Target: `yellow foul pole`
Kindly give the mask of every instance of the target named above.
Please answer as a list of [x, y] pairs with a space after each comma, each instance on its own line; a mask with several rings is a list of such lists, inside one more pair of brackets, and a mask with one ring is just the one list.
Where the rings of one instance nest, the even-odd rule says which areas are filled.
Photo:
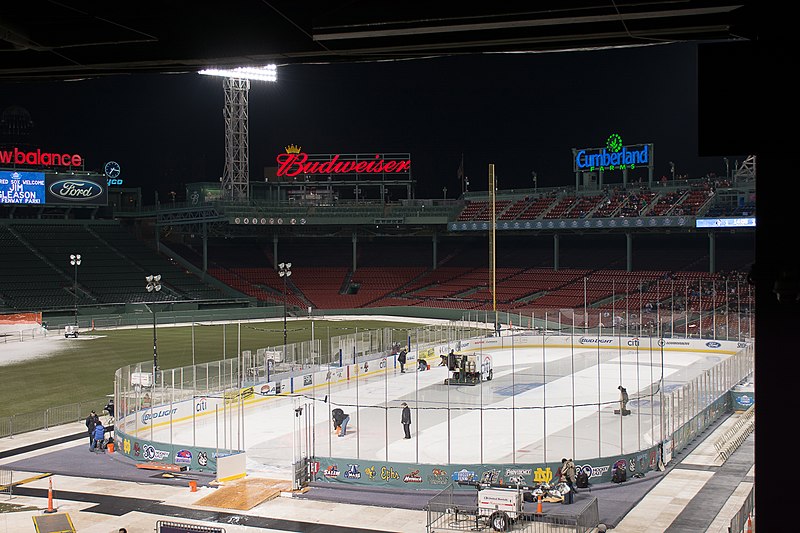
[[489, 237], [489, 287], [492, 297], [492, 308], [494, 316], [494, 320], [495, 332], [497, 329], [496, 281], [496, 237], [495, 233], [496, 229], [496, 198], [495, 175], [494, 164], [489, 164], [489, 196], [491, 208], [490, 228]]

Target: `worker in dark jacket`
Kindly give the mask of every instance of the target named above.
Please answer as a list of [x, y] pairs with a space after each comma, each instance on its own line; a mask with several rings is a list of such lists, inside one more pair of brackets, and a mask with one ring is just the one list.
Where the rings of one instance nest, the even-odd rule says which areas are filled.
[[399, 353], [397, 359], [398, 362], [400, 366], [401, 372], [401, 373], [405, 373], [405, 366], [407, 355], [407, 351], [404, 347]]
[[86, 424], [88, 434], [90, 447], [91, 452], [93, 448], [94, 435], [94, 431], [96, 423], [97, 414], [92, 410], [85, 420], [85, 426]]
[[114, 399], [110, 398], [108, 402], [104, 408], [108, 413], [111, 418], [113, 418], [115, 410], [114, 405]]
[[343, 411], [341, 408], [336, 408], [331, 411], [334, 427], [335, 428], [340, 427], [341, 429], [338, 435], [340, 437], [345, 436], [346, 432], [347, 425], [350, 420], [350, 416]]
[[403, 406], [401, 417], [401, 422], [403, 426], [404, 430], [404, 439], [411, 439], [410, 429], [411, 421], [411, 413], [407, 403], [403, 402], [401, 405]]

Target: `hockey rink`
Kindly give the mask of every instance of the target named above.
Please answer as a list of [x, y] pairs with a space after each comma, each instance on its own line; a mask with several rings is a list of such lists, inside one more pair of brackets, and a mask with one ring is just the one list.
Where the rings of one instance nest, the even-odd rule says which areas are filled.
[[[589, 346], [578, 348], [509, 347], [482, 350], [480, 356], [492, 358], [493, 378], [474, 385], [445, 385], [450, 373], [437, 359], [429, 358], [430, 370], [417, 371], [416, 359], [410, 359], [403, 374], [392, 357], [380, 368], [359, 377], [336, 379], [286, 395], [258, 396], [246, 402], [214, 407], [214, 412], [184, 422], [164, 424], [147, 432], [155, 441], [246, 451], [248, 471], [290, 478], [292, 462], [305, 450], [316, 456], [431, 464], [466, 463], [527, 463], [554, 462], [565, 456], [581, 459], [636, 452], [663, 439], [661, 394], [674, 390], [735, 353], [736, 343], [724, 343], [719, 350], [660, 348], [654, 346], [608, 349]], [[338, 406], [351, 416], [344, 438], [333, 433], [330, 411]], [[402, 401], [408, 404], [412, 413], [411, 440], [404, 439], [401, 418]], [[617, 415], [620, 383], [628, 389], [630, 416]]]

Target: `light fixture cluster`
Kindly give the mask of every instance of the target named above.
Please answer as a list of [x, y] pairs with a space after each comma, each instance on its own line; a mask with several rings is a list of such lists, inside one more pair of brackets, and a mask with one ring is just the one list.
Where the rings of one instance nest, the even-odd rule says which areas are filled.
[[273, 82], [277, 82], [277, 66], [275, 64], [259, 67], [240, 67], [229, 69], [210, 68], [199, 71], [199, 74], [223, 77]]
[[162, 287], [160, 282], [161, 280], [161, 275], [149, 275], [145, 278], [147, 282], [146, 289], [149, 292], [157, 291], [156, 292], [160, 291]]

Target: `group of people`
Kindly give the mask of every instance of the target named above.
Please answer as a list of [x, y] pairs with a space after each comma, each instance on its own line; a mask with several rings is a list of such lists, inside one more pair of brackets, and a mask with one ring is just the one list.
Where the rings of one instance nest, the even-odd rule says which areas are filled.
[[102, 451], [105, 445], [105, 436], [106, 430], [99, 416], [93, 409], [86, 419], [85, 422], [88, 432], [89, 440], [89, 452]]
[[[402, 347], [397, 354], [397, 361], [400, 366], [401, 373], [406, 373], [405, 366], [407, 361], [407, 357], [408, 351], [406, 347]], [[417, 368], [418, 371], [424, 371], [428, 369], [428, 365], [425, 359], [420, 357], [418, 361]]]
[[[89, 440], [89, 448], [90, 452], [103, 451], [107, 445], [106, 435], [107, 429], [96, 412], [92, 410], [85, 420], [85, 424], [87, 428]], [[112, 397], [104, 408], [109, 415], [109, 425], [111, 425], [114, 417], [114, 404]]]

